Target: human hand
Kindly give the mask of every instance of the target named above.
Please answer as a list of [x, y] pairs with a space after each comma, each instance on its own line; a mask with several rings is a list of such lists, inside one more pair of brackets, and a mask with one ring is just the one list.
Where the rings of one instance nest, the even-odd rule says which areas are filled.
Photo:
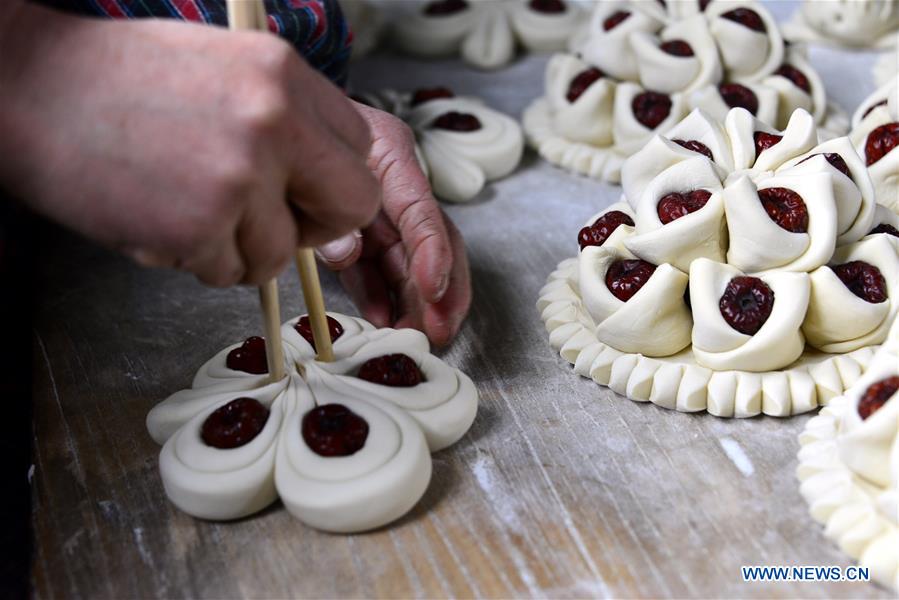
[[318, 249], [318, 256], [327, 267], [339, 271], [339, 278], [363, 315], [377, 326], [411, 327], [421, 330], [438, 346], [447, 344], [457, 333], [468, 311], [471, 300], [470, 277], [464, 243], [456, 227], [440, 209], [415, 155], [415, 144], [412, 132], [401, 120], [387, 113], [356, 103], [356, 109], [368, 124], [372, 134], [372, 144], [367, 163], [381, 184], [383, 207], [372, 224], [358, 233], [349, 235]]
[[5, 21], [0, 41], [0, 184], [40, 213], [84, 235], [119, 250], [148, 266], [173, 266], [193, 272], [207, 284], [261, 283], [283, 270], [299, 246], [317, 246], [371, 222], [380, 204], [380, 186], [366, 163], [370, 148], [369, 127], [340, 91], [302, 61], [288, 44], [267, 33], [237, 32], [172, 21], [103, 21], [74, 17], [23, 3]]

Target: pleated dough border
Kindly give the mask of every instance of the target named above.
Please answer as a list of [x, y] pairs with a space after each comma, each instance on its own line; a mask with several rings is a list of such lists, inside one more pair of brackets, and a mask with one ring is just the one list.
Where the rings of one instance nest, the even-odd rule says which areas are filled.
[[537, 306], [549, 334], [550, 345], [573, 366], [575, 372], [634, 401], [650, 402], [665, 408], [686, 412], [706, 411], [720, 417], [751, 417], [760, 414], [785, 417], [811, 411], [839, 396], [858, 379], [872, 359], [877, 346], [865, 347], [843, 355], [827, 354], [808, 350], [790, 367], [783, 370], [760, 373], [737, 371], [713, 371], [697, 364], [690, 348], [670, 357], [655, 358], [621, 352], [598, 341], [594, 333], [595, 325], [577, 293], [577, 258], [569, 258], [560, 263], [540, 292]]
[[[574, 173], [610, 183], [620, 183], [622, 165], [630, 156], [619, 153], [614, 146], [599, 147], [580, 142], [571, 141], [554, 130], [548, 102], [545, 97], [538, 97], [522, 112], [522, 125], [528, 143], [539, 155], [552, 164]], [[828, 102], [826, 115], [818, 128], [820, 142], [845, 135], [850, 125], [848, 114], [835, 104]]]
[[837, 438], [840, 419], [845, 412], [854, 409], [853, 403], [845, 395], [835, 399], [816, 416], [809, 421], [799, 438], [800, 446], [797, 476], [801, 482], [800, 491], [810, 508], [810, 513], [814, 519], [825, 526], [825, 535], [837, 544], [841, 550], [870, 570], [871, 578], [899, 591], [899, 528], [879, 512], [875, 495], [879, 490], [858, 477], [839, 457]]

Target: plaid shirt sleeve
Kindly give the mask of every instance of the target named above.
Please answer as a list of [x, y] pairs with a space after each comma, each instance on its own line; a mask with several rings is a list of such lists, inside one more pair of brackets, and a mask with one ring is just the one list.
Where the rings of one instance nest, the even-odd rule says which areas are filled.
[[[345, 85], [347, 65], [349, 58], [352, 35], [336, 0], [265, 0], [269, 29], [291, 43], [309, 63], [339, 85]], [[171, 18], [208, 23], [223, 26], [227, 26], [226, 0], [31, 0], [41, 4], [79, 14], [111, 18]]]

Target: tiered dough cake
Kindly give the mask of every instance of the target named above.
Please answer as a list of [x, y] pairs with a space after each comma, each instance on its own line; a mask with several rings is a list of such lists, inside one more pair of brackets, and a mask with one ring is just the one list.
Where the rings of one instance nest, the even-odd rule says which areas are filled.
[[447, 87], [421, 89], [412, 94], [398, 92], [391, 90], [353, 95], [355, 100], [394, 114], [407, 122], [415, 133], [419, 158], [423, 168], [429, 176], [434, 194], [440, 199], [453, 202], [466, 202], [471, 200], [482, 190], [486, 183], [507, 176], [519, 165], [524, 149], [524, 137], [518, 122], [504, 114], [488, 107], [478, 98], [466, 96], [457, 97]]
[[847, 136], [819, 143], [813, 116], [797, 109], [782, 132], [762, 122], [742, 108], [731, 109], [723, 123], [697, 109], [663, 136], [658, 135], [624, 164], [622, 175], [625, 200], [593, 216], [579, 233], [580, 254], [561, 263], [541, 292], [538, 304], [553, 344], [578, 372], [633, 399], [685, 411], [707, 410], [719, 416], [790, 415], [815, 409], [852, 385], [895, 319], [899, 306], [899, 242], [876, 212], [873, 187], [864, 164]]
[[837, 0], [831, 1], [805, 0], [791, 21], [783, 26], [784, 31], [791, 39], [854, 48], [885, 48], [895, 43], [896, 36], [899, 31], [899, 0]]
[[892, 80], [869, 96], [858, 108], [852, 119], [853, 129], [850, 136], [859, 154], [864, 160], [874, 185], [877, 201], [894, 212], [893, 227], [899, 227], [899, 223], [896, 219], [899, 214], [899, 76], [895, 76]]
[[797, 473], [802, 482], [801, 493], [809, 504], [812, 516], [826, 526], [825, 534], [839, 545], [841, 549], [869, 569], [872, 578], [899, 591], [899, 448], [899, 322], [865, 373], [846, 393], [833, 401], [808, 423], [800, 438], [799, 466]]
[[468, 430], [477, 410], [477, 391], [468, 377], [429, 353], [427, 337], [415, 330], [377, 329], [360, 319], [332, 313], [328, 319], [336, 361], [329, 363], [316, 362], [309, 318], [293, 319], [282, 326], [286, 372], [284, 380], [269, 382], [264, 339], [255, 337], [222, 350], [200, 368], [190, 389], [177, 392], [151, 410], [146, 423], [152, 438], [162, 445], [160, 471], [167, 495], [178, 508], [196, 517], [219, 520], [234, 519], [258, 512], [279, 498], [296, 518], [313, 527], [333, 532], [351, 532], [376, 528], [400, 517], [414, 506], [426, 490], [431, 474], [431, 453], [453, 444]]
[[782, 129], [797, 107], [809, 111], [824, 140], [848, 132], [848, 118], [827, 103], [823, 83], [799, 46], [786, 46], [775, 21], [765, 8], [754, 2], [674, 0], [665, 3], [618, 0], [598, 3], [585, 35], [575, 36], [573, 53], [554, 55], [546, 69], [544, 96], [533, 102], [522, 115], [529, 142], [545, 159], [568, 170], [612, 182], [619, 182], [621, 163], [656, 134], [668, 131], [694, 108], [701, 108], [720, 121], [731, 107], [743, 107], [767, 125]]
[[482, 69], [495, 69], [507, 64], [515, 57], [517, 45], [534, 52], [563, 51], [574, 30], [583, 22], [584, 12], [578, 5], [567, 0], [435, 0], [421, 4], [414, 13], [398, 20], [393, 28], [393, 38], [398, 47], [409, 54], [430, 58], [460, 55], [469, 64]]

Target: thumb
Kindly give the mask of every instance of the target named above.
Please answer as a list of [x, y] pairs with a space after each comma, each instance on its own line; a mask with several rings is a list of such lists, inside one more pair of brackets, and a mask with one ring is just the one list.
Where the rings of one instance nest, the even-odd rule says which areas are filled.
[[361, 254], [362, 246], [362, 236], [358, 229], [353, 231], [341, 237], [326, 243], [316, 248], [315, 252], [320, 261], [328, 268], [332, 270], [342, 270], [347, 268], [356, 262]]

